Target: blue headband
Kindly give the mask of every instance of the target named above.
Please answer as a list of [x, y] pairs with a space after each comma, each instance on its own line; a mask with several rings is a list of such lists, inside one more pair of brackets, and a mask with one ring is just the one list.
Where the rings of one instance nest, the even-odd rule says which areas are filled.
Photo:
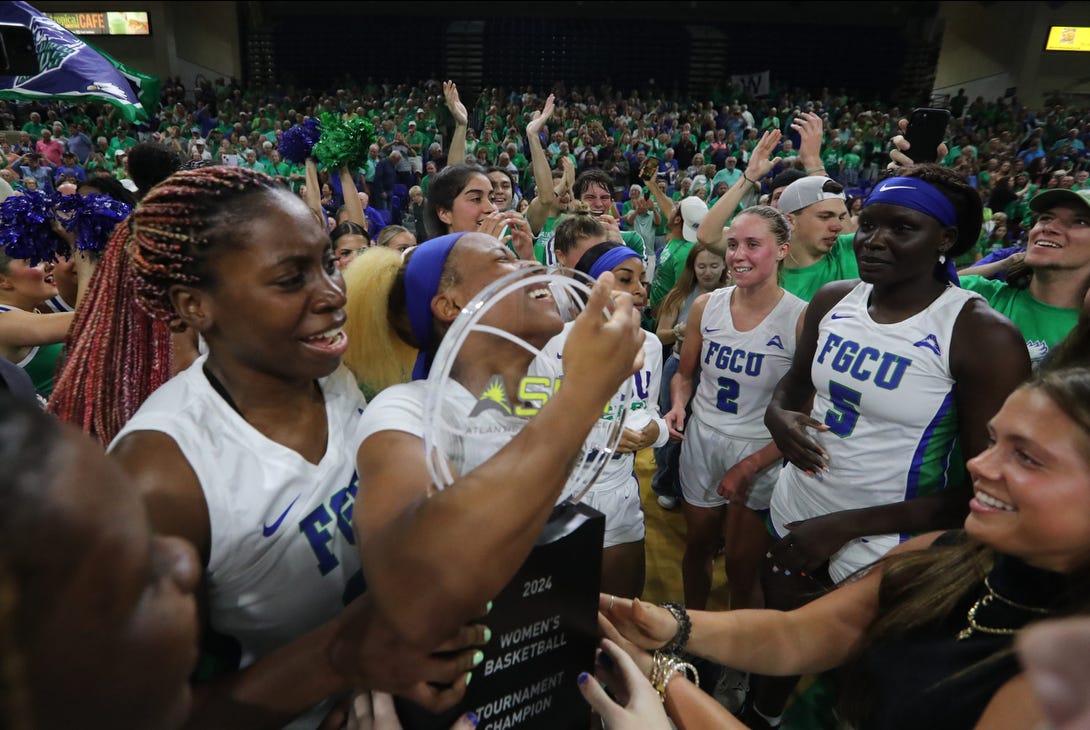
[[427, 378], [431, 363], [431, 357], [428, 353], [431, 348], [431, 337], [433, 326], [431, 303], [437, 293], [443, 269], [452, 249], [465, 232], [459, 232], [438, 237], [422, 243], [413, 250], [405, 272], [406, 303], [411, 329], [420, 349], [412, 374], [413, 380]]
[[597, 280], [604, 273], [611, 270], [616, 267], [624, 261], [633, 258], [641, 258], [638, 254], [627, 246], [622, 245], [607, 251], [596, 260], [591, 266], [589, 272], [591, 278]]
[[933, 218], [946, 227], [954, 227], [958, 226], [955, 208], [948, 198], [932, 185], [918, 178], [910, 177], [893, 177], [880, 181], [863, 205], [867, 206], [878, 203], [900, 206], [921, 212]]

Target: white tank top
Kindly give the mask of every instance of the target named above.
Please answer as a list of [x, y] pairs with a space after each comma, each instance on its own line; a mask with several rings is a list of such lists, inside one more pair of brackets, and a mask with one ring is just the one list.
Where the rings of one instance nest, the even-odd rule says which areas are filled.
[[351, 436], [366, 404], [351, 373], [343, 366], [320, 382], [326, 404], [329, 441], [320, 464], [311, 464], [298, 453], [266, 438], [249, 424], [213, 388], [203, 370], [205, 356], [154, 392], [113, 440], [111, 450], [124, 436], [137, 431], [160, 431], [173, 439], [195, 472], [207, 502], [210, 522], [211, 550], [206, 575], [209, 591], [210, 621], [214, 630], [238, 640], [242, 648], [242, 667], [337, 615], [348, 597], [354, 597], [363, 584], [351, 517], [358, 484]]
[[736, 287], [730, 286], [712, 292], [704, 310], [700, 325], [702, 344], [700, 360], [700, 381], [692, 401], [692, 413], [704, 424], [724, 434], [749, 439], [771, 439], [764, 422], [764, 415], [776, 386], [790, 367], [796, 346], [797, 323], [808, 304], [786, 290], [781, 299], [760, 324], [747, 332], [739, 332], [734, 326], [730, 307], [731, 297]]
[[[966, 302], [980, 295], [951, 286], [924, 310], [902, 322], [887, 324], [874, 323], [867, 310], [872, 285], [861, 282], [822, 317], [811, 373], [816, 393], [811, 417], [829, 426], [829, 432], [807, 431], [829, 455], [829, 472], [820, 479], [809, 477], [789, 463], [782, 471], [771, 504], [774, 528], [781, 532], [784, 522], [850, 509], [900, 502], [960, 482], [964, 473], [960, 460], [951, 467], [951, 457], [958, 440], [958, 418], [949, 355], [954, 324]], [[877, 536], [848, 544], [874, 556], [857, 562], [865, 565], [908, 536]]]
[[[665, 444], [669, 436], [668, 429], [658, 410], [658, 400], [662, 376], [662, 343], [652, 332], [644, 331], [644, 362], [642, 368], [631, 377], [631, 399], [628, 404], [624, 427], [636, 431], [641, 431], [654, 420], [658, 426], [659, 432], [657, 440], [652, 446], [657, 448]], [[591, 491], [600, 493], [628, 486], [631, 482], [635, 457], [633, 453], [615, 454], [604, 466], [591, 487]], [[531, 366], [531, 374], [549, 373], [554, 378], [563, 378], [563, 364], [562, 353], [573, 324], [568, 322], [560, 334], [551, 339]], [[620, 390], [611, 400], [596, 429], [605, 430], [617, 416], [619, 409], [624, 407], [622, 394]]]

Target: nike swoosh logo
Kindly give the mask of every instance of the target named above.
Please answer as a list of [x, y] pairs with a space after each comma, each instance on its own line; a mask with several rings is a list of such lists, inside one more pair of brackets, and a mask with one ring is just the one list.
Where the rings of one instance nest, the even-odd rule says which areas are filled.
[[557, 353], [556, 356], [557, 359], [560, 360], [562, 359], [562, 353]]
[[835, 313], [830, 316], [831, 319], [838, 319], [851, 318], [852, 316], [853, 315], [849, 315], [837, 314]]
[[705, 333], [712, 333], [717, 332], [722, 328], [706, 328], [704, 329]]
[[269, 537], [274, 534], [283, 522], [299, 497], [297, 495], [279, 517], [272, 525], [264, 525], [262, 533], [263, 537]]
[[889, 185], [879, 188], [879, 192], [883, 192], [889, 190], [903, 189], [912, 190], [916, 190], [916, 188], [912, 186], [887, 186]]

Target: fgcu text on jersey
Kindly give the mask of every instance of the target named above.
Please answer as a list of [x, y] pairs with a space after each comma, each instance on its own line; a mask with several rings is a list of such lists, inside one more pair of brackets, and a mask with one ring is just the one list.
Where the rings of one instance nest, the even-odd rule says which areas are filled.
[[299, 521], [298, 529], [307, 539], [317, 559], [319, 570], [323, 576], [327, 574], [339, 565], [339, 560], [329, 547], [338, 531], [350, 545], [356, 545], [352, 523], [353, 508], [358, 489], [358, 475], [354, 472], [348, 485], [332, 494], [326, 502], [317, 506]]

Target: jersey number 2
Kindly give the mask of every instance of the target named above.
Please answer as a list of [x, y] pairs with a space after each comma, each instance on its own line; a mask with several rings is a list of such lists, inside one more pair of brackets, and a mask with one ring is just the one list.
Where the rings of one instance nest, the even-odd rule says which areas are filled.
[[719, 388], [717, 395], [717, 408], [724, 412], [734, 414], [738, 413], [738, 406], [737, 401], [740, 389], [739, 384], [736, 380], [724, 377], [719, 377], [717, 381]]

